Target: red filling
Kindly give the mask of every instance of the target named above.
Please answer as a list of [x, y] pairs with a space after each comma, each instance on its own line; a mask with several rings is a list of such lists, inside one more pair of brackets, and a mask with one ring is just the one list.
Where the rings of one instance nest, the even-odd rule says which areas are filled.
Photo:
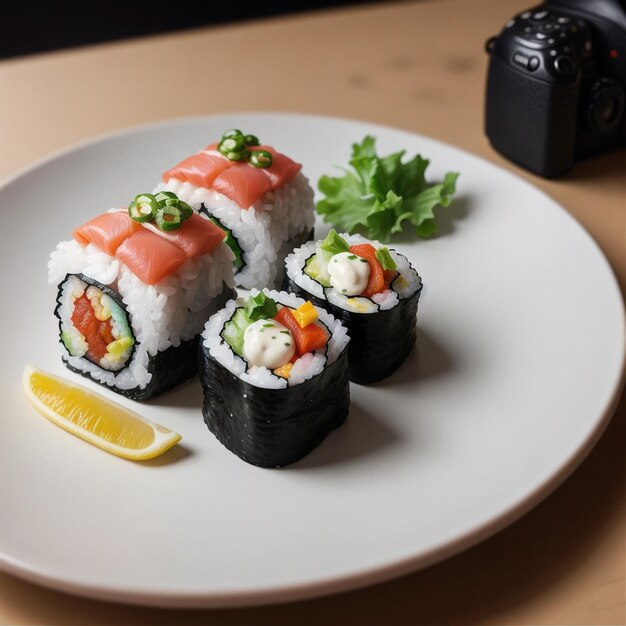
[[114, 341], [110, 319], [103, 321], [97, 319], [95, 312], [88, 297], [84, 292], [81, 297], [76, 299], [74, 303], [74, 308], [71, 319], [77, 330], [84, 336], [88, 346], [87, 358], [97, 364], [107, 352], [107, 348], [108, 344]]
[[325, 346], [328, 340], [326, 332], [318, 324], [310, 323], [302, 329], [288, 306], [283, 306], [278, 312], [274, 319], [284, 326], [291, 332], [296, 344], [296, 355], [299, 357], [308, 352], [312, 352]]
[[396, 270], [384, 270], [381, 264], [376, 257], [376, 249], [370, 243], [365, 243], [350, 246], [350, 252], [367, 260], [370, 268], [370, 272], [368, 282], [365, 289], [360, 295], [366, 297], [371, 298], [373, 294], [380, 293], [389, 288], [390, 283], [397, 277], [398, 273]]

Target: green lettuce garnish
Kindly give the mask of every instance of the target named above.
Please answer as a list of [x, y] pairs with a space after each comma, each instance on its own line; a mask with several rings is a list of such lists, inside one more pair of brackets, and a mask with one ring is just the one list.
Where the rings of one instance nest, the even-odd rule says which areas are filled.
[[325, 221], [331, 223], [341, 231], [352, 233], [359, 231], [369, 238], [387, 242], [393, 234], [402, 231], [406, 221], [413, 223], [418, 237], [427, 238], [437, 233], [433, 210], [436, 205], [447, 207], [451, 203], [459, 174], [452, 172], [445, 174], [443, 182], [435, 184], [426, 182], [425, 172], [430, 161], [418, 155], [403, 164], [404, 150], [380, 158], [376, 153], [374, 136], [367, 135], [360, 144], [353, 144], [350, 164], [355, 172], [346, 169], [342, 177], [322, 176], [318, 182], [318, 189], [326, 196], [316, 204], [317, 212], [324, 216]]
[[259, 292], [258, 294], [249, 296], [245, 305], [245, 315], [252, 321], [256, 321], [260, 319], [269, 319], [274, 317], [278, 311], [276, 304], [272, 299], [266, 296], [263, 292]]

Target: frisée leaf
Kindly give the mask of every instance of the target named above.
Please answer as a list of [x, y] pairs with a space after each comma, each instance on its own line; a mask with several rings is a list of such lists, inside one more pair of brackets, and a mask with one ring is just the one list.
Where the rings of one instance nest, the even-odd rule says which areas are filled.
[[271, 319], [277, 314], [278, 309], [274, 300], [266, 296], [263, 292], [260, 292], [255, 295], [251, 295], [247, 298], [245, 306], [245, 312], [248, 318], [252, 321], [256, 321], [260, 319]]
[[333, 224], [338, 230], [350, 233], [360, 232], [369, 238], [387, 242], [393, 234], [402, 231], [407, 221], [414, 226], [417, 237], [428, 238], [436, 233], [436, 224], [434, 218], [434, 208], [438, 205], [446, 207], [451, 203], [455, 192], [458, 173], [448, 172], [441, 183], [428, 183], [424, 173], [430, 161], [418, 154], [406, 162], [401, 161], [406, 151], [402, 150], [383, 157], [377, 156], [374, 136], [367, 135], [360, 144], [355, 142], [352, 146], [352, 157], [349, 163], [353, 170], [346, 169], [342, 177], [321, 176], [318, 182], [318, 188], [325, 196], [316, 205], [317, 212], [321, 214], [326, 222]]

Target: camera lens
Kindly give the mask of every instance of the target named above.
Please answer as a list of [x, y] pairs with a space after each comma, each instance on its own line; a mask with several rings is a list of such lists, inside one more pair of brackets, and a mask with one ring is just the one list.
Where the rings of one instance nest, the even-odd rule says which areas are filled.
[[624, 110], [624, 92], [620, 84], [610, 79], [604, 78], [599, 78], [592, 83], [589, 90], [586, 109], [586, 119], [588, 127], [595, 132], [606, 132], [611, 130], [618, 124], [622, 117]]
[[611, 127], [617, 119], [619, 111], [619, 104], [616, 98], [612, 96], [603, 97], [598, 104], [596, 110], [596, 117], [600, 124], [606, 127]]

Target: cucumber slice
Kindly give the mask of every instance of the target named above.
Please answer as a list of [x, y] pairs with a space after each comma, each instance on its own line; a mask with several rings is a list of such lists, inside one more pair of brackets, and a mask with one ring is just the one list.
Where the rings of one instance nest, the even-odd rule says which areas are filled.
[[128, 320], [126, 312], [109, 296], [103, 293], [101, 297], [101, 302], [110, 312], [113, 325], [118, 331], [118, 337], [130, 338], [131, 342], [130, 345], [134, 345], [134, 339]]
[[325, 254], [321, 254], [318, 252], [307, 259], [305, 263], [304, 273], [305, 273], [314, 280], [319, 283], [324, 287], [331, 287], [330, 276], [328, 272], [328, 263], [330, 258]]
[[84, 356], [88, 349], [87, 343], [82, 335], [74, 328], [69, 331], [64, 331], [61, 335], [61, 340], [68, 352], [72, 356]]
[[236, 354], [243, 358], [243, 350], [244, 334], [246, 329], [252, 322], [246, 314], [244, 308], [237, 308], [231, 319], [225, 323], [222, 331], [221, 336], [229, 345]]
[[233, 264], [236, 270], [238, 270], [244, 265], [243, 256], [243, 250], [239, 245], [236, 238], [233, 235], [231, 230], [224, 226], [218, 218], [209, 215], [209, 219], [217, 226], [225, 232], [227, 236], [225, 240], [226, 245], [230, 248], [235, 256], [235, 259]]

